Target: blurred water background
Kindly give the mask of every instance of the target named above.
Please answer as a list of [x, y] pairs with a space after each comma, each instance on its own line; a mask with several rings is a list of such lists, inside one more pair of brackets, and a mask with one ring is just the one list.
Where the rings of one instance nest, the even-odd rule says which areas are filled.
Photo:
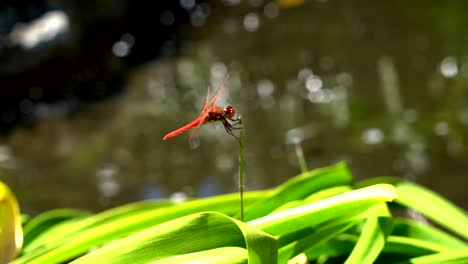
[[210, 124], [203, 127], [199, 138], [190, 146], [186, 133], [167, 141], [160, 140], [166, 133], [191, 121], [199, 114], [208, 85], [217, 89], [227, 72], [231, 74], [218, 105], [232, 104], [243, 118], [246, 138], [246, 190], [272, 187], [299, 173], [300, 169], [295, 153], [295, 143], [301, 144], [309, 169], [345, 160], [358, 180], [378, 176], [396, 176], [415, 181], [440, 193], [463, 208], [468, 209], [468, 41], [466, 32], [468, 18], [464, 13], [468, 5], [466, 1], [402, 1], [278, 0], [146, 1], [155, 3], [140, 3], [121, 0], [84, 4], [72, 1], [32, 1], [4, 3], [0, 5], [0, 71], [1, 101], [0, 177], [15, 191], [24, 212], [34, 214], [57, 207], [75, 207], [98, 211], [114, 206], [143, 199], [188, 196], [205, 197], [237, 190], [238, 143], [226, 133], [221, 124]]

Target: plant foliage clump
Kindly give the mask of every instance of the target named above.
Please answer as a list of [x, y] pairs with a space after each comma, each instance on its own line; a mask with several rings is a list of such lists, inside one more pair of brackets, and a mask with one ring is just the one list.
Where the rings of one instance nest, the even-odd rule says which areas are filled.
[[[22, 229], [24, 242], [19, 255], [15, 257], [15, 242], [21, 229], [17, 227], [19, 213], [14, 210], [16, 201], [11, 192], [3, 190], [4, 197], [2, 201], [14, 201], [1, 203], [2, 237], [2, 257], [12, 259], [13, 264], [65, 263], [280, 263], [468, 263], [468, 214], [437, 194], [421, 186], [394, 178], [376, 178], [363, 182], [353, 183], [351, 174], [344, 162], [332, 166], [306, 172], [272, 189], [244, 193], [244, 222], [240, 221], [238, 194], [231, 194], [202, 199], [191, 200], [181, 204], [174, 204], [170, 200], [144, 201], [119, 207], [96, 214], [70, 209], [60, 209], [46, 212], [26, 222]], [[408, 218], [391, 216], [393, 212], [411, 210], [417, 212], [429, 221], [421, 222]], [[0, 186], [4, 190], [7, 186]]]

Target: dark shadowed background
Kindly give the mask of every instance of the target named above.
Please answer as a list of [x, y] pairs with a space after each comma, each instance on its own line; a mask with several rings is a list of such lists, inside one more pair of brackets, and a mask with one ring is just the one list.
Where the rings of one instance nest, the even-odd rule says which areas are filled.
[[468, 209], [468, 34], [467, 1], [381, 1], [283, 0], [143, 1], [43, 1], [7, 1], [0, 4], [0, 177], [16, 192], [23, 211], [34, 214], [57, 207], [77, 207], [97, 211], [136, 200], [186, 195], [201, 197], [236, 191], [238, 144], [219, 124], [207, 124], [192, 145], [188, 144], [188, 132], [165, 142], [161, 140], [166, 133], [191, 121], [199, 114], [208, 85], [217, 89], [228, 71], [231, 75], [218, 105], [232, 104], [242, 116], [246, 130], [246, 185], [248, 190], [272, 187], [300, 172], [292, 142], [299, 141], [310, 169], [345, 160], [358, 180], [378, 176], [396, 176], [415, 181], [440, 193], [463, 208]]

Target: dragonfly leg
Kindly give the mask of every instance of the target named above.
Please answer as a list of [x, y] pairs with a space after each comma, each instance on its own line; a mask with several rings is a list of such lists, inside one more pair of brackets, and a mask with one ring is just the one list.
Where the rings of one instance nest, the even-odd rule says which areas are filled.
[[231, 126], [230, 129], [233, 130], [238, 130], [242, 128], [243, 127], [239, 127]]
[[234, 121], [240, 123], [242, 123], [242, 120], [240, 116], [237, 118], [227, 118], [231, 121]]
[[232, 130], [234, 129], [238, 129], [240, 128], [233, 127], [226, 119], [222, 119], [222, 122], [225, 129], [227, 133], [234, 137], [239, 141], [240, 141], [239, 137], [238, 137], [234, 134]]
[[[229, 119], [229, 120], [234, 122], [230, 123], [226, 120], [227, 123], [229, 123], [231, 130], [237, 130], [242, 128], [242, 122], [243, 121], [239, 118], [235, 119]], [[239, 127], [240, 125], [241, 127]]]
[[233, 122], [231, 124], [230, 122], [231, 129], [239, 129], [242, 127], [235, 127], [238, 125], [242, 125], [242, 121], [240, 117], [239, 117], [235, 119], [231, 118], [227, 118], [231, 121]]

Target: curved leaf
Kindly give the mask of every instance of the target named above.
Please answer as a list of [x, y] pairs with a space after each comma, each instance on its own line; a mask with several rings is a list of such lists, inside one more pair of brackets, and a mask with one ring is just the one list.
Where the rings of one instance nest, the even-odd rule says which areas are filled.
[[[37, 239], [29, 245], [32, 249], [31, 252], [15, 260], [14, 263], [26, 263], [30, 264], [35, 263], [60, 263], [68, 260], [85, 253], [89, 250], [110, 241], [121, 238], [153, 226], [193, 213], [204, 211], [215, 210], [229, 215], [235, 214], [239, 209], [239, 201], [238, 194], [229, 194], [214, 197], [196, 200], [170, 207], [164, 207], [153, 210], [136, 210], [136, 212], [124, 210], [124, 213], [112, 214], [105, 212], [92, 216], [80, 221], [71, 221], [61, 224], [42, 235], [41, 239]], [[265, 195], [266, 191], [246, 192], [243, 200], [247, 204], [252, 203]], [[118, 213], [120, 209], [112, 209]]]
[[[105, 246], [73, 262], [74, 264], [89, 263], [111, 263], [120, 264], [131, 263], [135, 264], [152, 262], [160, 260], [162, 261], [166, 258], [224, 247], [234, 247], [247, 248], [248, 256], [248, 263], [277, 263], [277, 253], [276, 239], [253, 227], [239, 221], [218, 213], [207, 212], [187, 216], [155, 226]], [[233, 252], [238, 255], [238, 250]], [[194, 258], [199, 256], [193, 255]]]
[[247, 208], [244, 217], [245, 221], [247, 221], [262, 217], [273, 211], [280, 206], [291, 201], [303, 199], [315, 192], [327, 188], [340, 185], [349, 185], [353, 179], [345, 163], [339, 163], [335, 165], [314, 170], [307, 172], [293, 178], [274, 189], [269, 196], [259, 201], [255, 204]]
[[345, 264], [351, 264], [355, 263], [358, 264], [373, 263], [377, 258], [381, 252], [385, 245], [386, 238], [390, 232], [392, 222], [390, 218], [386, 217], [372, 217], [367, 220], [361, 235], [358, 240], [356, 245], [350, 255], [346, 260]]
[[411, 259], [406, 262], [401, 262], [401, 264], [405, 263], [420, 264], [441, 264], [439, 263], [448, 264], [464, 264], [468, 263], [468, 249], [461, 249], [455, 250], [445, 251], [441, 253], [433, 254], [428, 255]]
[[396, 185], [398, 196], [396, 202], [419, 212], [433, 221], [461, 236], [466, 239], [468, 239], [468, 215], [460, 208], [456, 206], [441, 196], [421, 186], [406, 182], [402, 182]]
[[387, 253], [392, 253], [401, 255], [412, 256], [410, 257], [419, 256], [435, 253], [442, 252], [450, 249], [442, 245], [441, 245], [423, 240], [405, 237], [395, 236], [392, 235], [387, 238], [387, 242], [383, 251]]
[[24, 233], [24, 243], [25, 247], [42, 233], [50, 228], [55, 225], [68, 220], [79, 218], [90, 215], [90, 213], [86, 211], [73, 209], [58, 209], [52, 210], [39, 215], [32, 219], [25, 225], [23, 229]]
[[346, 217], [350, 218], [366, 210], [379, 203], [391, 201], [396, 198], [396, 189], [391, 185], [383, 184], [376, 185], [344, 193], [321, 200], [314, 203], [296, 207], [260, 218], [249, 222], [251, 225], [255, 226], [272, 235], [280, 235], [297, 231], [307, 227], [313, 227], [325, 222], [343, 218]]
[[243, 264], [247, 263], [247, 251], [245, 248], [235, 247], [223, 247], [214, 249], [187, 254], [166, 258], [165, 259], [153, 262], [152, 264], [191, 264], [195, 263], [206, 264]]
[[22, 246], [23, 240], [23, 236], [21, 222], [21, 216], [19, 210], [19, 206], [17, 201], [14, 195], [8, 187], [7, 185], [0, 181], [0, 263], [7, 263], [15, 257], [19, 252]]
[[460, 249], [467, 248], [468, 244], [456, 237], [434, 227], [430, 225], [426, 224], [410, 219], [395, 218], [393, 222], [392, 236], [408, 237], [430, 242], [436, 244], [442, 245], [452, 249]]
[[[449, 250], [445, 247], [432, 243], [420, 240], [402, 237], [392, 236], [388, 236], [384, 248], [382, 249], [382, 253], [394, 255], [402, 256], [407, 258], [416, 257], [442, 252]], [[346, 233], [338, 236], [318, 245], [311, 250], [305, 251], [309, 260], [313, 260], [317, 259], [321, 256], [336, 257], [349, 255], [348, 254], [352, 251], [359, 239], [359, 234], [346, 234]]]
[[[95, 228], [117, 220], [132, 216], [139, 215], [152, 210], [161, 209], [175, 205], [171, 200], [147, 200], [128, 204], [107, 210], [92, 216], [82, 219], [72, 218], [53, 226], [45, 232], [42, 232], [35, 237], [34, 241], [28, 241], [30, 242], [23, 247], [23, 255], [38, 248], [54, 242], [65, 237], [78, 233], [90, 228]], [[32, 222], [39, 221], [39, 222], [43, 220], [41, 214], [30, 221]], [[49, 217], [47, 211], [45, 218]], [[61, 210], [68, 210], [66, 209], [58, 209]]]
[[305, 234], [302, 231], [302, 236], [297, 240], [281, 248], [280, 249], [278, 255], [279, 260], [277, 261], [280, 263], [286, 263], [287, 261], [300, 254], [312, 250], [317, 245], [326, 241], [342, 233], [362, 221], [360, 220], [353, 220], [355, 221], [350, 221], [344, 224], [337, 224], [327, 225], [311, 232]]
[[310, 203], [321, 200], [325, 198], [326, 198], [352, 190], [352, 187], [349, 185], [342, 185], [340, 186], [336, 186], [321, 190], [317, 192], [312, 194], [303, 200], [307, 203]]

